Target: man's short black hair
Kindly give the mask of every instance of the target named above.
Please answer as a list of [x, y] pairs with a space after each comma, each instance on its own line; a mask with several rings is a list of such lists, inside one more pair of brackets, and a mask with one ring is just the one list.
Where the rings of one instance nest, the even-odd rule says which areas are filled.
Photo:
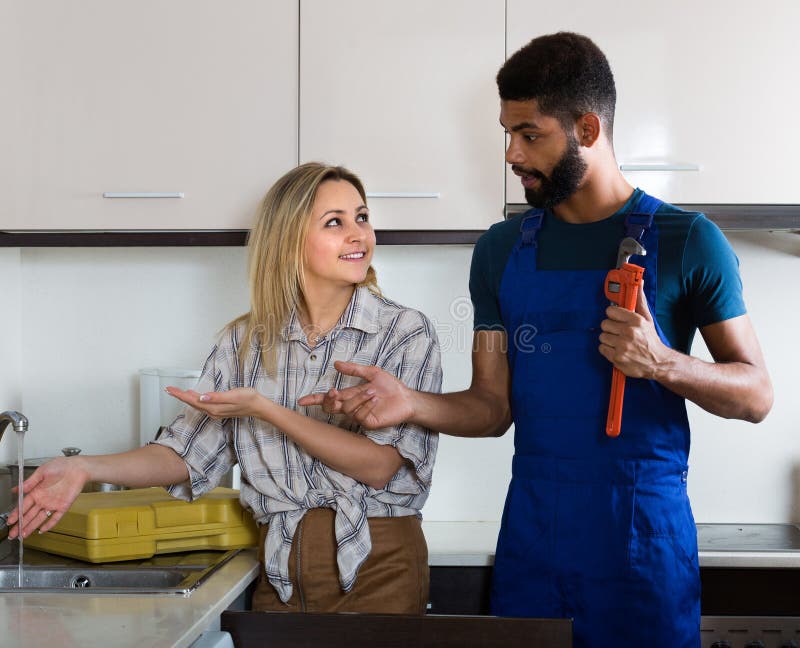
[[592, 40], [585, 36], [569, 32], [560, 32], [535, 38], [511, 56], [498, 72], [497, 83], [501, 100], [536, 100], [542, 113], [558, 118], [565, 130], [571, 129], [576, 119], [587, 112], [599, 114], [610, 140], [612, 135], [616, 97], [615, 83], [607, 58]]

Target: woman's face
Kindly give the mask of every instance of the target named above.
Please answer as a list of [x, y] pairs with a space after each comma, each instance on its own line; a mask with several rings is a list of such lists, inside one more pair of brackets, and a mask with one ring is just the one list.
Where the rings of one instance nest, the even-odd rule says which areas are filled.
[[319, 185], [313, 206], [305, 248], [305, 282], [319, 285], [329, 283], [338, 284], [357, 284], [364, 280], [371, 262], [375, 241], [374, 231], [368, 220], [369, 212], [355, 186], [344, 180], [328, 180]]

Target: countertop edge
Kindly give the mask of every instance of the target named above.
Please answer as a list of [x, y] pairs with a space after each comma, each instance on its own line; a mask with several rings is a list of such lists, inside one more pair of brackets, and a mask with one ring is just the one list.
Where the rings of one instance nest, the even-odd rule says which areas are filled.
[[[765, 569], [800, 569], [800, 552], [744, 552], [700, 551], [699, 556], [699, 566], [703, 568], [742, 568]], [[494, 552], [460, 553], [430, 552], [428, 562], [430, 567], [491, 567], [494, 563]]]
[[768, 569], [800, 569], [800, 552], [765, 551], [761, 552], [753, 551], [734, 552], [730, 551], [703, 551], [699, 553], [699, 567], [712, 568], [745, 568]]
[[[259, 576], [259, 563], [254, 549], [246, 549], [235, 556], [206, 582], [191, 594], [189, 598], [196, 597], [203, 600], [195, 600], [201, 604], [207, 599], [209, 606], [201, 616], [191, 626], [187, 627], [182, 636], [173, 644], [173, 648], [186, 648], [199, 638], [202, 634], [243, 591]], [[225, 592], [221, 597], [217, 594], [221, 588]]]

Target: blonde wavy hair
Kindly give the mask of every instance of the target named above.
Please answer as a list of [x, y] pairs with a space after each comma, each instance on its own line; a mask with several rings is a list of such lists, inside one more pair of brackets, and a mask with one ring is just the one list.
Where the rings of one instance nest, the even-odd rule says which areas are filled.
[[[269, 376], [276, 372], [277, 352], [283, 328], [288, 324], [291, 313], [300, 305], [304, 292], [305, 262], [305, 247], [312, 209], [320, 184], [329, 180], [349, 182], [358, 192], [366, 205], [366, 193], [359, 177], [342, 166], [329, 166], [316, 162], [309, 162], [298, 166], [285, 174], [270, 188], [260, 205], [254, 225], [248, 236], [248, 267], [250, 298], [250, 311], [229, 323], [227, 327], [235, 327], [244, 322], [245, 329], [239, 352], [240, 365], [244, 366], [245, 358], [252, 347], [259, 349], [263, 366]], [[375, 270], [370, 264], [365, 278], [360, 284], [380, 295]]]

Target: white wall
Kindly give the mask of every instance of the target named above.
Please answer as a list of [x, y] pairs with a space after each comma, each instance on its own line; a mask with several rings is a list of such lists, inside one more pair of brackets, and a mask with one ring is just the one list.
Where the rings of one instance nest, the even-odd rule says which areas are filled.
[[[23, 316], [21, 298], [21, 255], [19, 249], [0, 249], [0, 411], [21, 409], [22, 397], [20, 380], [21, 354], [21, 324]], [[0, 441], [0, 461], [6, 461], [17, 457], [17, 442], [16, 435], [9, 426]]]
[[21, 383], [23, 413], [30, 419], [31, 429], [26, 439], [26, 457], [59, 455], [62, 446], [80, 446], [86, 454], [130, 449], [138, 443], [138, 369], [154, 365], [200, 367], [210, 348], [215, 334], [230, 319], [248, 309], [243, 248], [192, 248], [40, 249], [23, 249], [20, 268], [23, 303], [21, 339], [22, 355]]
[[[200, 367], [216, 333], [229, 319], [247, 309], [244, 248], [29, 249], [0, 251], [0, 294], [5, 305], [23, 299], [20, 318], [4, 306], [0, 324], [0, 409], [19, 408], [32, 420], [24, 454], [28, 457], [53, 455], [66, 445], [77, 445], [89, 454], [134, 448], [138, 440], [138, 369], [153, 365]], [[787, 233], [749, 233], [729, 236], [741, 261], [747, 301], [768, 360], [776, 388], [776, 405], [767, 420], [759, 426], [718, 419], [692, 408], [691, 417], [694, 427], [689, 488], [698, 522], [800, 522], [800, 399], [794, 394], [799, 355], [793, 333], [800, 307], [794, 282], [800, 274], [800, 236]], [[380, 283], [387, 296], [428, 313], [437, 326], [442, 344], [446, 391], [465, 388], [470, 380], [469, 344], [471, 331], [467, 284], [471, 246], [381, 247], [375, 254]], [[510, 474], [512, 435], [498, 439], [470, 440], [442, 437], [433, 492], [424, 512], [428, 520], [498, 520]], [[15, 458], [16, 448], [8, 433], [0, 445], [0, 461]], [[705, 353], [702, 343], [695, 343], [695, 353]]]
[[[472, 307], [469, 299], [468, 278], [472, 246], [442, 246], [396, 247], [378, 247], [375, 263], [380, 284], [386, 295], [399, 302], [425, 312], [436, 325], [442, 349], [443, 391], [455, 391], [468, 388], [471, 376]], [[510, 475], [511, 457], [513, 453], [513, 436], [508, 432], [503, 438], [469, 439], [441, 436], [432, 492], [423, 512], [427, 520], [499, 520]]]
[[[800, 521], [800, 395], [798, 391], [798, 369], [800, 365], [800, 353], [797, 336], [797, 322], [800, 315], [800, 291], [797, 282], [800, 277], [800, 235], [789, 233], [749, 232], [728, 234], [740, 261], [746, 303], [763, 349], [775, 388], [775, 404], [767, 419], [759, 425], [719, 419], [693, 406], [689, 406], [693, 433], [689, 487], [697, 520], [711, 522], [745, 521], [750, 522]], [[701, 338], [692, 348], [695, 355], [710, 358]]]

